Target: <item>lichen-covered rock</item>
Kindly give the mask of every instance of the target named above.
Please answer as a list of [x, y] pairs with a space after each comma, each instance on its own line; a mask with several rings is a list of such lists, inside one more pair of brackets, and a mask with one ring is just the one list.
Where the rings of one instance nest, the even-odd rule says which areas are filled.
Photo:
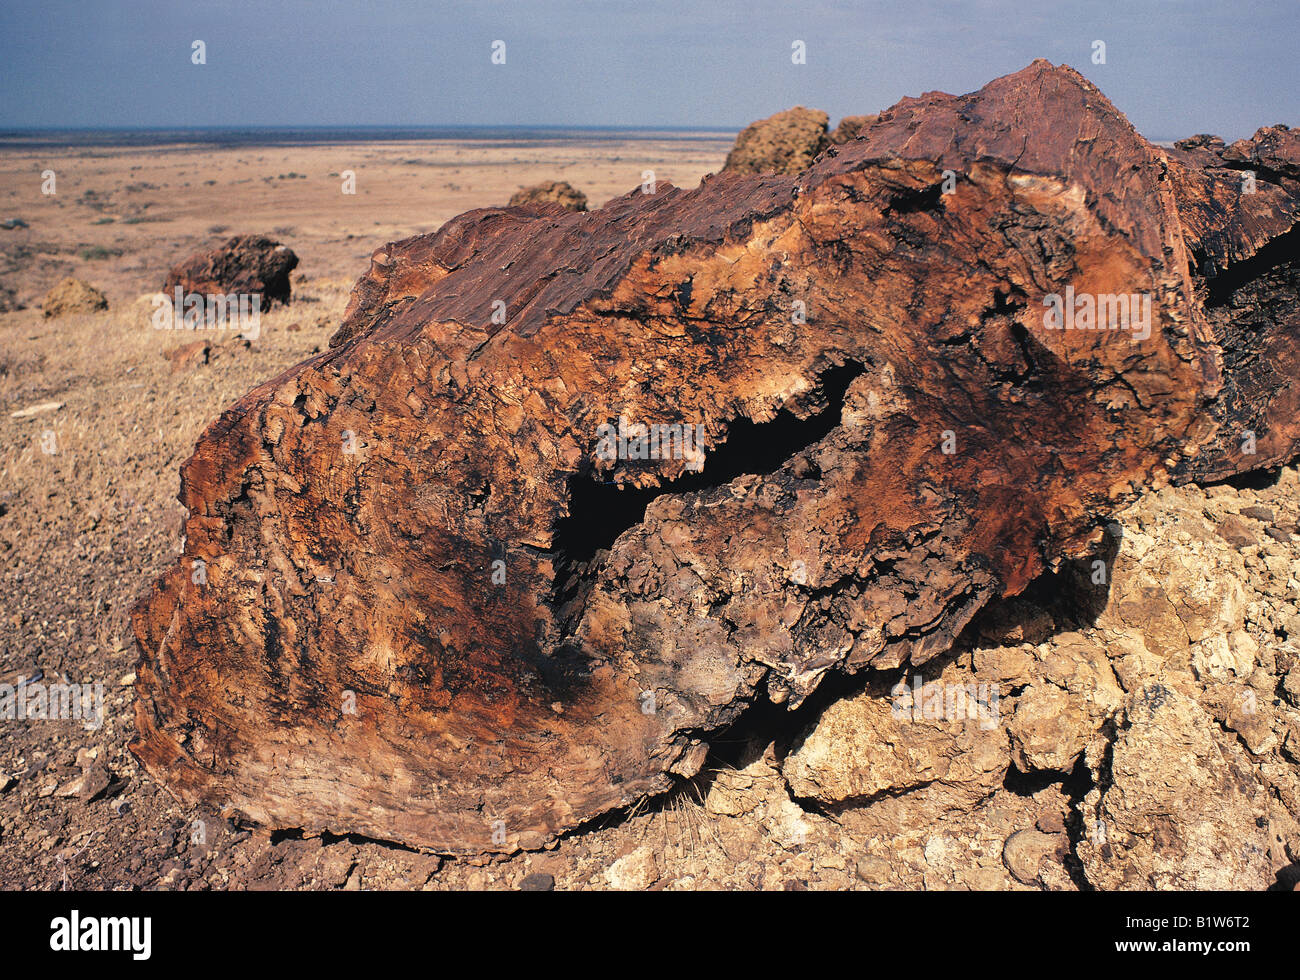
[[108, 309], [108, 302], [104, 293], [95, 287], [79, 279], [68, 276], [46, 293], [41, 304], [44, 318], [53, 318], [73, 314], [84, 314]]
[[827, 132], [829, 118], [825, 112], [797, 106], [751, 124], [740, 133], [724, 164], [724, 172], [743, 174], [795, 174], [807, 169], [830, 143]]
[[586, 195], [572, 187], [567, 181], [546, 181], [519, 191], [510, 198], [509, 206], [557, 204], [568, 211], [585, 212], [588, 204]]
[[287, 306], [291, 298], [290, 274], [298, 264], [298, 258], [290, 248], [265, 236], [248, 235], [232, 237], [221, 247], [191, 255], [169, 271], [161, 290], [170, 298], [178, 285], [185, 294], [215, 295], [243, 294], [260, 295], [260, 310], [267, 313], [276, 302]]

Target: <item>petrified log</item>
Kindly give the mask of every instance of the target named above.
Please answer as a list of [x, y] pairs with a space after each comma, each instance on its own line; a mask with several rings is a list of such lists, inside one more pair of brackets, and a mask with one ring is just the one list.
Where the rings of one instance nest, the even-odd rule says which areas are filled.
[[264, 236], [249, 235], [233, 237], [219, 248], [191, 255], [169, 271], [162, 290], [169, 295], [179, 286], [185, 294], [257, 294], [261, 296], [260, 312], [268, 312], [274, 303], [289, 304], [291, 296], [290, 272], [298, 265], [298, 257], [290, 248]]
[[[911, 99], [799, 176], [717, 176], [689, 193], [662, 183], [588, 214], [522, 208], [470, 211], [436, 232], [377, 250], [330, 349], [247, 394], [206, 431], [182, 472], [181, 500], [189, 510], [184, 555], [136, 608], [138, 758], [176, 793], [273, 826], [360, 833], [459, 854], [533, 847], [595, 815], [664, 789], [702, 764], [709, 736], [759, 697], [797, 705], [828, 671], [919, 664], [941, 652], [989, 597], [1017, 593], [1044, 568], [1087, 549], [1099, 519], [1196, 453], [1209, 431], [1202, 411], [1219, 388], [1164, 158], [1078, 73], [1039, 62], [970, 96]], [[1150, 296], [1150, 329], [1047, 329], [1050, 296]], [[655, 425], [661, 451], [650, 453], [640, 425]]]

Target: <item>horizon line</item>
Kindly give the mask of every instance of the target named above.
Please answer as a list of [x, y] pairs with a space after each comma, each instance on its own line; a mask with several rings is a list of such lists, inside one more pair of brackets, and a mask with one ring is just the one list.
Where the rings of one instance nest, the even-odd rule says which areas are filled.
[[581, 124], [461, 123], [363, 124], [340, 123], [336, 124], [284, 124], [161, 126], [99, 126], [79, 125], [57, 126], [6, 126], [0, 123], [0, 135], [53, 132], [135, 133], [213, 131], [218, 132], [330, 130], [342, 129], [359, 130], [430, 130], [437, 129], [460, 130], [572, 130], [621, 131], [727, 132], [735, 131], [735, 127], [726, 125], [710, 126]]

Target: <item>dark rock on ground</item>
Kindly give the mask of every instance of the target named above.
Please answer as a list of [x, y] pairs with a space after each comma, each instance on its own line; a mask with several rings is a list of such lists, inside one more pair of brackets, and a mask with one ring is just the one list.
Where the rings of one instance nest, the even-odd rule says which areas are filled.
[[261, 312], [268, 312], [274, 303], [289, 304], [291, 296], [290, 274], [298, 264], [298, 258], [291, 249], [265, 236], [248, 235], [233, 237], [219, 248], [191, 255], [172, 269], [163, 283], [163, 292], [171, 296], [176, 286], [181, 286], [185, 294], [259, 294], [261, 298]]

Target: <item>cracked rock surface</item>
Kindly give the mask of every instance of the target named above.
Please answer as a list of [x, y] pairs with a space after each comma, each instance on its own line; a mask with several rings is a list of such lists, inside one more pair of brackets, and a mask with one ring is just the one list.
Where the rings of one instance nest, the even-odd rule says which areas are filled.
[[[1218, 409], [1228, 337], [1241, 323], [1207, 316], [1207, 272], [1191, 258], [1211, 223], [1189, 232], [1168, 157], [1145, 142], [1101, 93], [1074, 72], [1039, 62], [968, 96], [905, 100], [796, 176], [717, 176], [690, 193], [662, 183], [583, 215], [535, 205], [469, 212], [434, 233], [378, 249], [328, 350], [249, 393], [208, 428], [182, 474], [185, 552], [136, 609], [138, 759], [180, 797], [270, 827], [354, 833], [462, 856], [530, 849], [699, 774], [717, 734], [758, 704], [797, 712], [829, 678], [861, 673], [867, 691], [833, 707], [790, 755], [760, 748], [713, 806], [753, 815], [782, 849], [798, 849], [820, 831], [868, 841], [857, 876], [872, 885], [1050, 887], [1193, 882], [1222, 828], [1259, 815], [1273, 791], [1248, 781], [1234, 748], [1197, 729], [1172, 757], [1217, 767], [1191, 795], [1241, 788], [1213, 829], [1188, 824], [1185, 854], [1144, 848], [1151, 805], [1110, 781], [1146, 766], [1152, 710], [1192, 727], [1197, 695], [1160, 676], [1157, 650], [1125, 633], [1128, 680], [1094, 627], [1028, 643], [1061, 617], [1038, 602], [993, 610], [1009, 628], [996, 647], [952, 649], [990, 601], [1018, 594], [1067, 559], [1094, 555], [1104, 520], [1147, 490], [1185, 476], [1239, 402]], [[1095, 294], [1150, 293], [1151, 332], [1044, 330], [1043, 299], [1068, 283]], [[1170, 598], [1200, 678], [1245, 669], [1262, 642], [1240, 627], [1222, 643], [1177, 612], [1216, 606]], [[613, 459], [598, 452], [600, 428], [624, 420], [700, 432], [692, 451], [657, 459], [635, 447]], [[973, 696], [959, 729], [921, 703], [903, 726], [890, 689], [919, 670]], [[1253, 833], [1233, 855], [1263, 883], [1289, 845]], [[642, 881], [654, 865], [640, 857], [619, 862], [618, 882]], [[1271, 722], [1251, 736], [1259, 747], [1287, 744]], [[1255, 243], [1281, 235], [1278, 199]], [[1223, 267], [1250, 287], [1239, 256]], [[1108, 828], [1094, 853], [1088, 820]]]
[[260, 296], [260, 312], [268, 312], [275, 303], [289, 305], [291, 296], [290, 274], [298, 265], [298, 256], [288, 247], [265, 236], [245, 235], [232, 237], [218, 248], [193, 254], [172, 268], [165, 278], [162, 290], [170, 299], [175, 289], [180, 288], [184, 295], [251, 294]]

